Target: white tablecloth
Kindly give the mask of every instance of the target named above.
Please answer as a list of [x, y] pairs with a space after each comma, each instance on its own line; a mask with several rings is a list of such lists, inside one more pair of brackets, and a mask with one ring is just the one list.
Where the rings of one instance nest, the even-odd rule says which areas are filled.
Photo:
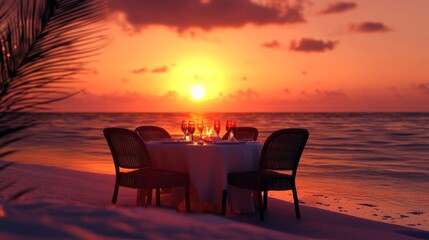
[[241, 213], [255, 212], [252, 196], [252, 191], [228, 187], [227, 182], [227, 177], [228, 173], [233, 172], [257, 170], [259, 159], [263, 144], [258, 142], [235, 144], [198, 144], [168, 143], [150, 142], [146, 144], [154, 166], [157, 168], [178, 171], [189, 173], [191, 186], [195, 190], [198, 197], [201, 201], [206, 201], [221, 205], [222, 192], [225, 188], [229, 190], [229, 201], [234, 212]]

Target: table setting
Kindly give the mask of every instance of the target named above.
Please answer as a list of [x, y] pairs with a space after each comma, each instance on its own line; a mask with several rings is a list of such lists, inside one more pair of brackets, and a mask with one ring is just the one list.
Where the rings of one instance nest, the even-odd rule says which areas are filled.
[[[178, 138], [162, 139], [159, 141], [146, 142], [146, 146], [150, 154], [154, 167], [168, 170], [172, 170], [189, 173], [191, 188], [193, 188], [199, 200], [213, 203], [220, 206], [222, 191], [228, 188], [227, 179], [228, 172], [254, 170], [258, 168], [259, 158], [263, 144], [255, 141], [245, 141], [239, 140], [234, 137], [237, 125], [236, 121], [226, 121], [225, 126], [226, 132], [223, 140], [220, 136], [221, 128], [221, 122], [217, 120], [213, 122], [213, 126], [206, 126], [203, 121], [183, 120], [180, 125], [184, 137]], [[230, 195], [230, 201], [233, 211], [238, 213], [249, 212], [254, 212], [253, 200], [251, 192], [247, 191], [236, 191]], [[183, 197], [182, 191], [178, 190], [172, 192], [177, 200], [173, 205], [178, 203]], [[194, 130], [198, 130], [197, 134]]]

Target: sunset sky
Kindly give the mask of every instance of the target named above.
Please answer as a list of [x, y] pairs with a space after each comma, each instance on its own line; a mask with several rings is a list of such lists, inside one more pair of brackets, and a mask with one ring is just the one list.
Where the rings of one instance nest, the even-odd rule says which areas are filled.
[[[215, 0], [109, 0], [109, 13], [104, 24], [110, 42], [89, 66], [92, 73], [78, 76], [81, 81], [72, 86], [85, 91], [69, 99], [53, 105], [55, 111], [104, 112], [166, 112], [259, 111], [300, 112], [353, 111], [429, 111], [429, 27], [429, 0], [361, 0], [357, 1]], [[194, 99], [190, 93], [194, 85], [198, 85], [206, 91], [201, 99]]]

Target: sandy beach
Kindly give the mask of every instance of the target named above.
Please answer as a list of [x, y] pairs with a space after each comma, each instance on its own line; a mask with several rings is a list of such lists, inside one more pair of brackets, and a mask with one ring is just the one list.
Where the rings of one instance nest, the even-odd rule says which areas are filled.
[[[429, 232], [391, 224], [368, 220], [304, 205], [301, 205], [302, 219], [295, 219], [292, 204], [275, 198], [269, 198], [269, 208], [266, 214], [266, 222], [260, 222], [257, 214], [248, 214], [242, 215], [228, 214], [225, 218], [215, 213], [202, 213], [196, 209], [191, 213], [184, 213], [177, 210], [164, 207], [135, 207], [136, 190], [121, 188], [117, 206], [110, 205], [114, 179], [114, 175], [90, 173], [46, 166], [17, 163], [3, 171], [0, 175], [2, 185], [13, 181], [13, 186], [1, 192], [2, 205], [0, 223], [0, 237], [4, 239], [55, 238], [103, 239], [110, 238], [173, 239], [336, 239], [429, 239]], [[32, 187], [36, 188], [22, 198], [7, 204], [7, 197], [23, 189]]]

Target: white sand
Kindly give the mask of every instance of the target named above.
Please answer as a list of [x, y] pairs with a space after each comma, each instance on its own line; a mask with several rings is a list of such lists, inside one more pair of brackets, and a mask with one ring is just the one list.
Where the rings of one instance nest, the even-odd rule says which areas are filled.
[[[110, 205], [114, 182], [114, 176], [110, 175], [90, 173], [36, 165], [16, 164], [0, 173], [0, 188], [10, 181], [16, 183], [0, 193], [1, 206], [0, 213], [0, 239], [69, 238], [87, 239], [126, 238], [155, 239], [322, 239], [429, 239], [428, 232], [400, 226], [368, 220], [301, 205], [302, 220], [295, 219], [292, 203], [270, 198], [265, 222], [259, 222], [258, 214], [219, 216], [213, 213], [183, 213], [172, 209], [151, 207], [147, 208], [135, 207], [136, 191], [120, 188], [117, 207]], [[20, 199], [10, 203], [6, 203], [7, 198], [17, 191], [35, 186], [34, 191], [25, 195], [25, 199]]]

